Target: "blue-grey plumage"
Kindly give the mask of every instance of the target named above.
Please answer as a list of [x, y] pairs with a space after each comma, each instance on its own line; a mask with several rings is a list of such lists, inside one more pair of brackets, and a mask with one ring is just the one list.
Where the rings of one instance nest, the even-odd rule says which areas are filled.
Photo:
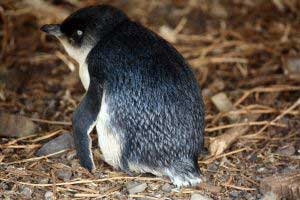
[[101, 5], [81, 9], [75, 12], [60, 25], [48, 25], [41, 27], [44, 31], [57, 36], [69, 54], [80, 63], [81, 80], [87, 91], [86, 95], [74, 113], [73, 120], [73, 130], [76, 143], [76, 149], [82, 165], [90, 170], [94, 167], [90, 146], [89, 132], [96, 126], [100, 147], [106, 162], [118, 169], [128, 172], [148, 172], [160, 176], [168, 176], [174, 184], [178, 186], [195, 185], [201, 181], [197, 160], [198, 155], [203, 151], [204, 131], [204, 106], [201, 95], [200, 89], [193, 73], [184, 58], [166, 41], [153, 32], [139, 24], [132, 21], [120, 10], [111, 6]]

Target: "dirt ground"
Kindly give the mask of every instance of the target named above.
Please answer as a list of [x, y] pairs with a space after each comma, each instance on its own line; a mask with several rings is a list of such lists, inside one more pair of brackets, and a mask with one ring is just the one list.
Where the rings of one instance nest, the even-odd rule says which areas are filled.
[[[35, 124], [36, 128], [33, 135], [14, 137], [0, 137], [0, 199], [129, 199], [186, 199], [195, 198], [199, 194], [214, 199], [261, 199], [264, 195], [260, 185], [264, 178], [277, 174], [293, 172], [300, 172], [300, 37], [300, 2], [296, 0], [188, 0], [153, 0], [149, 1], [129, 0], [96, 1], [58, 0], [47, 1], [37, 0], [0, 0], [0, 112], [24, 116]], [[47, 142], [66, 132], [72, 132], [70, 123], [72, 112], [85, 92], [79, 80], [77, 70], [72, 71], [72, 62], [56, 39], [46, 36], [38, 30], [43, 23], [59, 22], [70, 13], [80, 7], [98, 3], [108, 3], [123, 9], [133, 20], [138, 21], [156, 32], [172, 43], [191, 65], [201, 86], [206, 108], [206, 145], [210, 152], [199, 159], [200, 168], [205, 178], [205, 183], [193, 188], [176, 189], [167, 179], [146, 175], [131, 177], [110, 167], [101, 160], [101, 153], [97, 147], [96, 133], [92, 133], [93, 143], [93, 150], [97, 168], [95, 173], [91, 174], [79, 166], [74, 149], [66, 149], [54, 155], [38, 157], [36, 151]], [[135, 184], [138, 193], [129, 189]], [[225, 107], [217, 106], [223, 102], [228, 102]], [[13, 119], [9, 124], [18, 125]], [[221, 95], [224, 99], [215, 98]]]

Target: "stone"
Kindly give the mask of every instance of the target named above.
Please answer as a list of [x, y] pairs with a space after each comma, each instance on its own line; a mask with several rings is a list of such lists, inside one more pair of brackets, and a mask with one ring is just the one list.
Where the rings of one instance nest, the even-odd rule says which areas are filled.
[[291, 74], [298, 74], [299, 76], [300, 70], [300, 58], [296, 57], [292, 58], [289, 58], [287, 61], [287, 68], [288, 72], [286, 73]]
[[263, 197], [262, 200], [279, 200], [280, 198], [272, 192], [270, 192], [266, 193]]
[[278, 154], [287, 156], [291, 156], [295, 154], [296, 153], [296, 149], [295, 149], [294, 145], [290, 144], [288, 145], [283, 147], [279, 147], [277, 151], [275, 152]]
[[54, 200], [53, 192], [49, 191], [47, 191], [44, 196], [44, 199], [47, 200]]
[[171, 192], [173, 188], [172, 185], [171, 185], [168, 183], [167, 183], [163, 185], [161, 189], [163, 190], [161, 191], [167, 192]]
[[42, 156], [52, 154], [54, 153], [65, 149], [74, 148], [74, 140], [71, 134], [67, 132], [51, 140], [42, 146], [36, 153], [37, 156]]
[[47, 177], [40, 179], [39, 182], [41, 184], [48, 184], [49, 182], [49, 178], [45, 178]]
[[229, 195], [231, 198], [238, 198], [239, 194], [236, 190], [234, 190], [230, 192]]
[[31, 188], [27, 187], [23, 187], [22, 192], [21, 190], [21, 194], [22, 198], [27, 199], [31, 199], [32, 195], [33, 192]]
[[191, 196], [190, 200], [213, 200], [211, 198], [198, 193], [193, 193]]
[[129, 194], [134, 194], [139, 193], [145, 191], [145, 190], [147, 187], [147, 183], [142, 183], [134, 182], [132, 183], [133, 182], [129, 183], [126, 185], [127, 191], [128, 189]]
[[261, 167], [257, 169], [257, 172], [262, 173], [268, 170], [264, 167]]
[[72, 172], [70, 170], [60, 169], [56, 171], [56, 174], [58, 178], [65, 181], [69, 181], [72, 175]]

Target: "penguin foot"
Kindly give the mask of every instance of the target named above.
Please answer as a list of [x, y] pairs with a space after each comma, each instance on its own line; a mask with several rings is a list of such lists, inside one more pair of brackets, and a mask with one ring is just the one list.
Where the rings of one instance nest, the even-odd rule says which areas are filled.
[[193, 176], [186, 175], [188, 176], [176, 175], [173, 174], [168, 176], [173, 184], [177, 187], [180, 188], [184, 186], [195, 186], [199, 184], [204, 181], [199, 177]]
[[203, 182], [202, 175], [201, 177], [200, 171], [196, 163], [187, 161], [178, 161], [173, 165], [169, 168], [165, 168], [164, 173], [164, 175], [168, 176], [173, 184], [177, 186], [179, 188], [183, 186], [195, 186]]

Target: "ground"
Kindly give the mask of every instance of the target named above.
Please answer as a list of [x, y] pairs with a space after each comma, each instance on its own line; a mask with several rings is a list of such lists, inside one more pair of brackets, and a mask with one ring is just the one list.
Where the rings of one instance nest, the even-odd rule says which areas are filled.
[[[0, 138], [0, 199], [18, 199], [22, 198], [45, 199], [103, 198], [108, 199], [144, 198], [149, 199], [189, 199], [192, 194], [198, 193], [213, 199], [260, 199], [264, 195], [260, 188], [261, 180], [274, 174], [300, 171], [300, 106], [300, 22], [300, 6], [297, 0], [253, 0], [193, 0], [187, 1], [181, 0], [145, 1], [131, 0], [97, 1], [55, 0], [51, 1], [29, 0], [1, 0], [0, 5], [0, 112], [24, 116], [36, 124], [34, 135], [18, 138], [4, 137]], [[72, 112], [80, 100], [84, 92], [76, 71], [71, 72], [72, 66], [69, 59], [58, 41], [41, 33], [38, 28], [45, 23], [59, 22], [68, 14], [80, 7], [98, 2], [109, 3], [123, 9], [131, 18], [141, 23], [158, 33], [173, 44], [183, 55], [191, 65], [201, 86], [206, 108], [206, 126], [205, 141], [210, 153], [199, 158], [200, 168], [205, 178], [205, 183], [193, 188], [176, 189], [165, 179], [144, 175], [131, 177], [110, 167], [101, 160], [101, 153], [97, 147], [96, 133], [92, 133], [93, 149], [97, 169], [93, 175], [80, 167], [73, 148], [51, 156], [39, 157], [35, 154], [39, 148], [52, 139], [66, 132], [72, 132], [70, 124]], [[221, 143], [217, 143], [217, 150], [212, 146], [217, 136], [225, 141], [233, 139], [226, 148], [220, 150]], [[213, 100], [219, 93], [228, 104], [223, 108], [219, 106], [220, 100]], [[231, 137], [232, 132], [237, 132], [238, 137]], [[222, 138], [226, 134], [231, 136]]]

